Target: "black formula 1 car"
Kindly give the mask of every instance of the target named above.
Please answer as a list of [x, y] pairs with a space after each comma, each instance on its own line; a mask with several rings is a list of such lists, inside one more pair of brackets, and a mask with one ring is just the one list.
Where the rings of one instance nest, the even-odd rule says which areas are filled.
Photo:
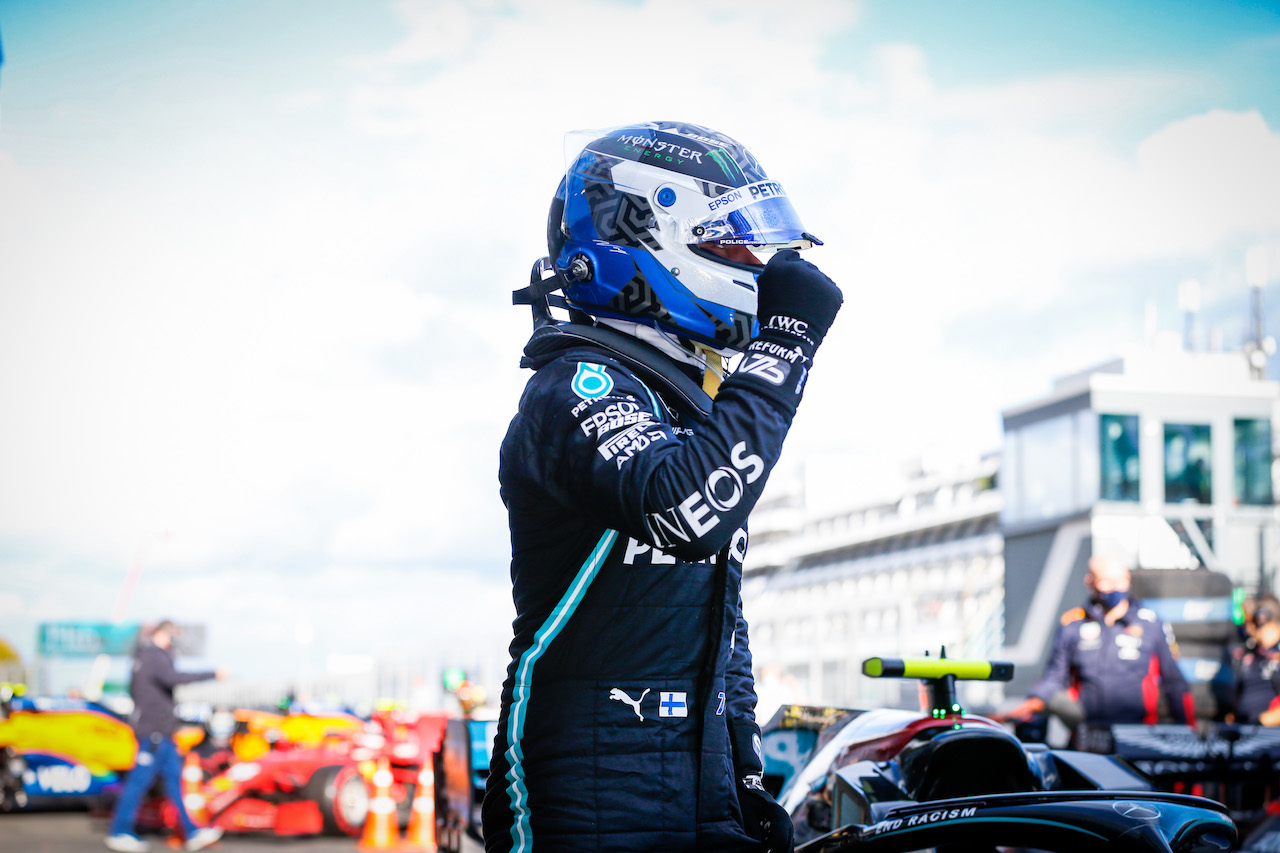
[[1157, 790], [1201, 793], [1225, 804], [1244, 841], [1241, 850], [1262, 853], [1280, 852], [1280, 728], [1253, 725], [1201, 722], [1195, 730], [1182, 725], [1114, 725], [1108, 731], [1112, 750], [1145, 774]]
[[[1122, 759], [1106, 755], [1051, 749], [1041, 744], [1024, 744], [991, 719], [965, 713], [956, 699], [956, 679], [1009, 680], [1014, 667], [1007, 663], [948, 659], [944, 658], [868, 659], [862, 669], [870, 677], [920, 678], [927, 686], [931, 707], [923, 714], [894, 709], [867, 710], [812, 709], [791, 714], [793, 719], [824, 721], [807, 759], [787, 780], [778, 798], [794, 817], [798, 853], [903, 853], [928, 849], [943, 853], [993, 853], [1013, 849], [1048, 851], [1104, 850], [1155, 853], [1205, 853], [1235, 849], [1238, 834], [1223, 805], [1200, 797], [1155, 791], [1151, 783]], [[770, 753], [769, 738], [788, 731], [782, 711], [765, 730], [765, 753]]]

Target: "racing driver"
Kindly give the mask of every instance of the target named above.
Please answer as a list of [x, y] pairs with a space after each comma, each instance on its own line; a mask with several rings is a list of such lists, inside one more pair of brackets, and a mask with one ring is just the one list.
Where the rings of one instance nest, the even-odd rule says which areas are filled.
[[[843, 300], [838, 286], [796, 252], [820, 241], [804, 231], [786, 193], [736, 140], [699, 125], [650, 122], [571, 137], [569, 165], [550, 208], [547, 258], [536, 263], [532, 282], [515, 300], [533, 305], [535, 330], [520, 362], [533, 371], [501, 448], [499, 477], [511, 532], [514, 633], [483, 812], [486, 851], [791, 851], [791, 819], [761, 786], [762, 758], [749, 651], [740, 595], [747, 517], [765, 485], [803, 393], [812, 360]], [[736, 371], [724, 376], [724, 358], [741, 353]], [[568, 323], [552, 319], [551, 307], [568, 310]]]

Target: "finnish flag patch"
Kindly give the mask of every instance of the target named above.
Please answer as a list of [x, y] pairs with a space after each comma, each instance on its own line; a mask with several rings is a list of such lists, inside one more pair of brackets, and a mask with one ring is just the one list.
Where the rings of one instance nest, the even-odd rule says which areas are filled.
[[685, 692], [660, 692], [659, 717], [688, 717], [688, 706]]

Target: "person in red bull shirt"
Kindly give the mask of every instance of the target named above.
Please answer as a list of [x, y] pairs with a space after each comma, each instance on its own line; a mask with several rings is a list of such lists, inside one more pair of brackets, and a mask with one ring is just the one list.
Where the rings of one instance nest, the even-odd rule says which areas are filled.
[[1130, 570], [1123, 558], [1105, 554], [1092, 557], [1084, 583], [1090, 594], [1088, 605], [1070, 610], [1062, 618], [1046, 669], [1026, 700], [1001, 717], [1025, 720], [1045, 709], [1052, 696], [1067, 690], [1080, 704], [1085, 725], [1091, 727], [1138, 723], [1153, 724], [1159, 721], [1161, 692], [1167, 697], [1168, 711], [1175, 721], [1196, 724], [1193, 697], [1175, 659], [1173, 634], [1155, 614], [1130, 597]]

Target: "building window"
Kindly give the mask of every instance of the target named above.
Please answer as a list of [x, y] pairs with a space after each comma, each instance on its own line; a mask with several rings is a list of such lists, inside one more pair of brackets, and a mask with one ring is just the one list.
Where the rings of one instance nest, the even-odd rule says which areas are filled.
[[1021, 487], [1024, 516], [1027, 520], [1051, 518], [1066, 514], [1074, 509], [1073, 482], [1073, 424], [1070, 417], [1060, 417], [1032, 424], [1022, 429], [1022, 480]]
[[1077, 508], [1082, 509], [1091, 506], [1100, 499], [1100, 425], [1098, 413], [1090, 409], [1077, 411], [1074, 416], [1075, 446], [1077, 457], [1074, 461], [1075, 469], [1075, 495]]
[[1164, 429], [1165, 496], [1165, 503], [1193, 502], [1207, 505], [1212, 501], [1211, 478], [1211, 436], [1210, 426], [1206, 424], [1165, 424]]
[[1005, 498], [1001, 516], [1006, 523], [1022, 523], [1058, 517], [1084, 510], [1096, 500], [1098, 495], [1098, 441], [1095, 435], [1099, 426], [1095, 415], [1085, 409], [1006, 430], [999, 482]]
[[1101, 414], [1100, 419], [1100, 437], [1101, 471], [1100, 496], [1104, 501], [1138, 501], [1140, 468], [1139, 445], [1139, 419], [1137, 415]]
[[1236, 499], [1240, 504], [1256, 506], [1271, 505], [1273, 501], [1272, 480], [1272, 440], [1270, 419], [1235, 419], [1234, 424], [1234, 466]]

